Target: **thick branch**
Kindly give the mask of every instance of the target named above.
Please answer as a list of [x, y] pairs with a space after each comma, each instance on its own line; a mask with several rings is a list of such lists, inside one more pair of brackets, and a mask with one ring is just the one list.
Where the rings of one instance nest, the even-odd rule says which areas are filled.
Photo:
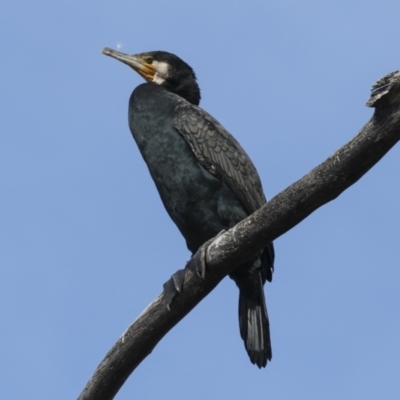
[[334, 199], [359, 179], [383, 157], [400, 139], [400, 72], [395, 72], [379, 80], [373, 87], [372, 97], [366, 105], [376, 107], [374, 115], [357, 136], [305, 176], [280, 193], [259, 210], [216, 239], [210, 245], [198, 250], [206, 253], [207, 271], [205, 281], [186, 269], [182, 293], [174, 299], [169, 310], [162, 295], [158, 296], [126, 331], [104, 358], [78, 399], [81, 400], [112, 399], [132, 372], [153, 349], [163, 336], [200, 302], [229, 272], [254, 253], [292, 228], [321, 206]]

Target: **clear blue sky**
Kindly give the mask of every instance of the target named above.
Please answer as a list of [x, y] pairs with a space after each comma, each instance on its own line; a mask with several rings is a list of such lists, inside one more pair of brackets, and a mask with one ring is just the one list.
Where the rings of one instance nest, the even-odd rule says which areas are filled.
[[[365, 105], [372, 82], [399, 67], [400, 1], [188, 1], [17, 1], [3, 0], [0, 15], [1, 71], [0, 222], [0, 313], [1, 317], [0, 368], [2, 399], [60, 400], [76, 398], [105, 354], [126, 328], [159, 293], [169, 276], [184, 265], [189, 256], [183, 239], [167, 215], [129, 131], [127, 121], [127, 104], [131, 91], [143, 80], [126, 66], [99, 53], [105, 45], [131, 53], [160, 49], [176, 53], [195, 69], [202, 91], [202, 106], [215, 117], [242, 143], [257, 167], [269, 199], [324, 160], [355, 135], [373, 113]], [[396, 147], [353, 187], [276, 241], [276, 271], [273, 283], [265, 285], [273, 340], [273, 361], [262, 371], [250, 364], [239, 334], [237, 316], [238, 292], [233, 282], [227, 279], [161, 342], [125, 384], [116, 399], [335, 399], [399, 399], [400, 339], [400, 222], [399, 201], [400, 147]]]

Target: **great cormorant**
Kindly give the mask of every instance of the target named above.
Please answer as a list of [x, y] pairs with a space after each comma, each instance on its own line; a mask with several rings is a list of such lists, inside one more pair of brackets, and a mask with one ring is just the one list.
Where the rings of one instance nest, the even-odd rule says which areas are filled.
[[[194, 254], [202, 244], [225, 229], [229, 229], [258, 209], [266, 202], [259, 176], [250, 158], [235, 139], [219, 122], [198, 106], [200, 99], [200, 91], [193, 69], [178, 57], [168, 52], [158, 51], [129, 55], [105, 48], [103, 53], [125, 63], [141, 75], [147, 81], [134, 89], [129, 102], [129, 127], [152, 176], [166, 210], [186, 240], [188, 249]], [[239, 288], [239, 318], [240, 332], [251, 362], [263, 368], [272, 357], [268, 317], [263, 290], [264, 282], [272, 279], [274, 256], [273, 246], [271, 242], [259, 253], [229, 274]]]

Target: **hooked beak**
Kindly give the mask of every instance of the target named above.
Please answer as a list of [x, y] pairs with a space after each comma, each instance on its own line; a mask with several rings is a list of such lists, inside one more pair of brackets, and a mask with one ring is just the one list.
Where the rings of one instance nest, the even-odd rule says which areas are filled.
[[153, 79], [156, 73], [156, 70], [152, 64], [148, 64], [145, 60], [140, 57], [140, 55], [131, 55], [119, 52], [109, 48], [103, 48], [102, 53], [106, 55], [114, 58], [124, 63], [132, 68], [137, 72], [145, 79], [149, 81], [153, 81]]

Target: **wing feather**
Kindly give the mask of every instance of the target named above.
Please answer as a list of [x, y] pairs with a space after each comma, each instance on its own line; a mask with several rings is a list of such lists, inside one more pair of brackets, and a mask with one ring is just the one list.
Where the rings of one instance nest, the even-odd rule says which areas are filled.
[[232, 135], [216, 120], [205, 111], [198, 107], [181, 100], [178, 104], [175, 109], [174, 125], [177, 130], [186, 140], [202, 166], [209, 172], [225, 183], [228, 188], [235, 194], [245, 209], [247, 213], [251, 214], [263, 205], [266, 201], [259, 176], [251, 160], [244, 150]]

